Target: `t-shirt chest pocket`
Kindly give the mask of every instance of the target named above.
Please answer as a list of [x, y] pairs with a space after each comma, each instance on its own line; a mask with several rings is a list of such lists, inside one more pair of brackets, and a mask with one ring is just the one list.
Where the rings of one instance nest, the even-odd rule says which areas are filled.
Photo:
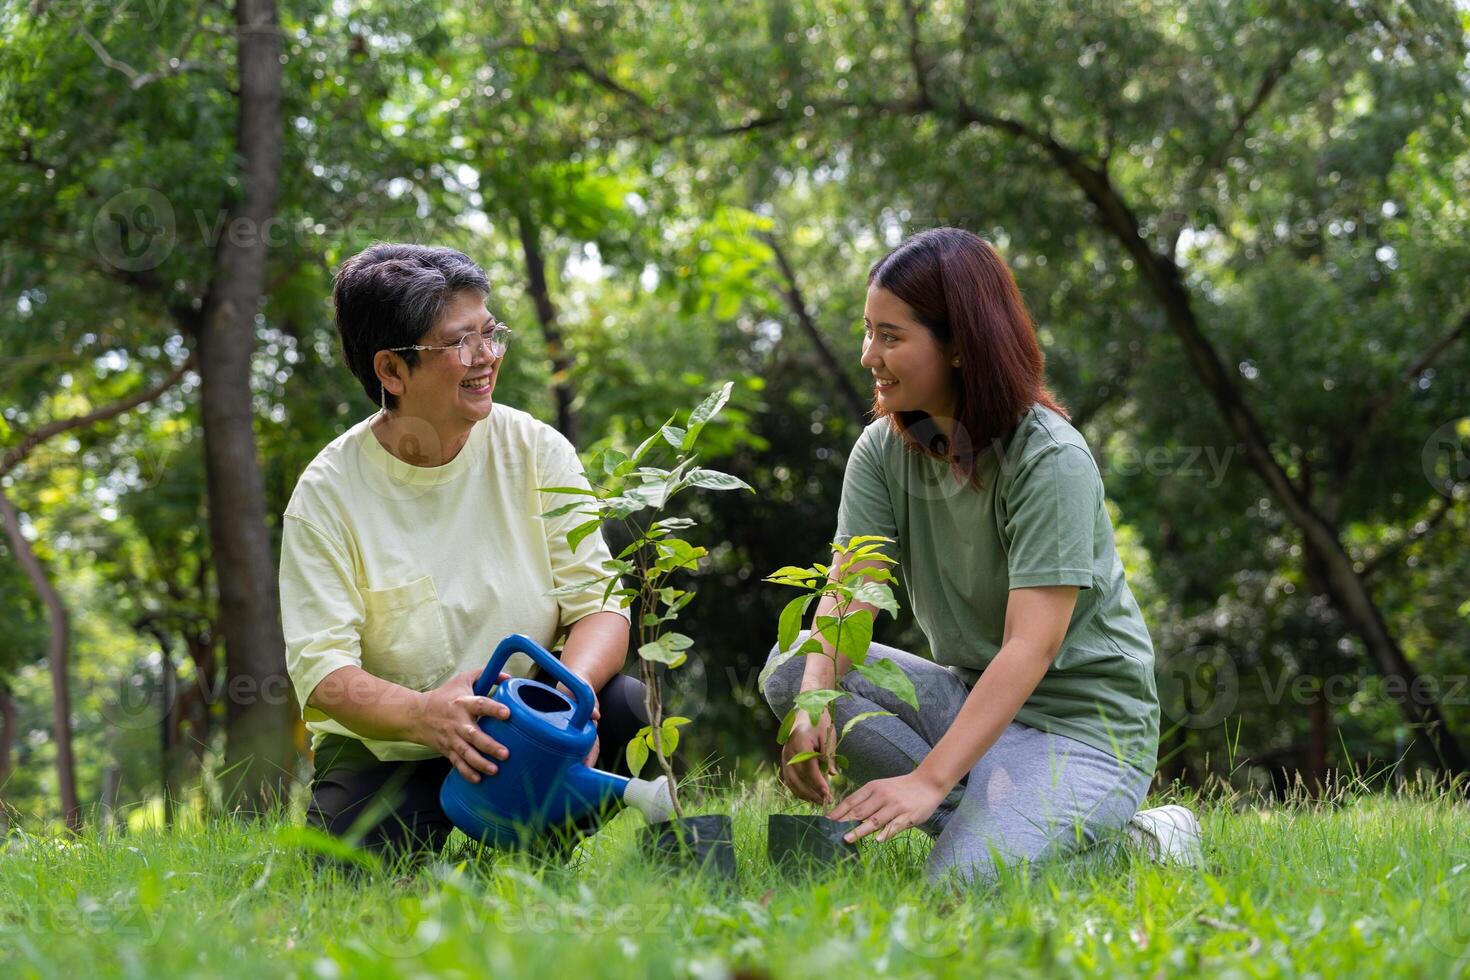
[[363, 669], [376, 676], [414, 690], [428, 690], [445, 680], [455, 665], [444, 615], [432, 577], [427, 575], [403, 585], [386, 589], [362, 590], [365, 614], [361, 638]]

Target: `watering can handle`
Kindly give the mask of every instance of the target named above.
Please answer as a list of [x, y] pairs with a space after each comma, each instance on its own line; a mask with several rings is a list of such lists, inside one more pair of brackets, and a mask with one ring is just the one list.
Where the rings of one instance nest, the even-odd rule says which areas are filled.
[[572, 728], [580, 728], [589, 720], [596, 698], [590, 685], [567, 668], [554, 656], [533, 640], [522, 634], [511, 634], [501, 641], [473, 689], [475, 696], [486, 696], [499, 677], [511, 655], [517, 652], [525, 653], [543, 670], [571, 692], [574, 700], [574, 711], [571, 723]]

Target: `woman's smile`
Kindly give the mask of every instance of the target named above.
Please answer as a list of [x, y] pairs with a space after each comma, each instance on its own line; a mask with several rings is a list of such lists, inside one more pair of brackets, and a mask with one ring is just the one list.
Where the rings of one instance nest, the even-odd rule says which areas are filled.
[[474, 397], [487, 397], [492, 389], [495, 371], [491, 370], [461, 382], [459, 387]]

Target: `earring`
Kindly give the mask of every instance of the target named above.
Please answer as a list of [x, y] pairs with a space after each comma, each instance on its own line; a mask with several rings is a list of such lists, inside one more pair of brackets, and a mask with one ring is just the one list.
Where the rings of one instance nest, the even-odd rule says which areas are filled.
[[952, 362], [953, 367], [960, 367], [960, 360], [956, 357]]
[[386, 401], [386, 387], [380, 384], [381, 405], [383, 414], [387, 414]]

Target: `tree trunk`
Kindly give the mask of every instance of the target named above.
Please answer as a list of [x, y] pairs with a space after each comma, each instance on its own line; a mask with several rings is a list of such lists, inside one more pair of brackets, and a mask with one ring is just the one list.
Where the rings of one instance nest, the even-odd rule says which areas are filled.
[[99, 799], [96, 822], [104, 833], [113, 833], [117, 831], [116, 805], [122, 779], [122, 769], [116, 762], [108, 764], [104, 769]]
[[1330, 709], [1323, 689], [1319, 683], [1317, 692], [1309, 706], [1310, 727], [1307, 758], [1308, 780], [1313, 795], [1319, 797], [1325, 794], [1327, 786], [1327, 749], [1330, 730]]
[[0, 490], [0, 519], [4, 524], [13, 552], [41, 599], [47, 611], [51, 630], [48, 640], [48, 654], [53, 696], [53, 738], [55, 746], [59, 804], [66, 826], [73, 831], [80, 829], [81, 815], [77, 796], [70, 724], [68, 661], [69, 645], [69, 617], [59, 594], [50, 581], [42, 565], [22, 533], [17, 510], [6, 495]]
[[[47, 608], [52, 630], [47, 646], [53, 689], [54, 738], [56, 743], [59, 794], [62, 813], [68, 827], [75, 829], [81, 825], [75, 785], [74, 763], [70, 737], [68, 667], [69, 641], [69, 620], [63, 603], [21, 532], [18, 512], [0, 490], [0, 517], [18, 560]], [[7, 475], [19, 466], [30, 453], [47, 440], [61, 433], [107, 421], [133, 408], [150, 402], [179, 382], [193, 363], [191, 358], [184, 361], [155, 386], [83, 415], [54, 420], [26, 435], [0, 459], [0, 477]], [[8, 767], [10, 756], [8, 749], [2, 762]], [[7, 696], [6, 706], [14, 710]]]
[[767, 233], [761, 236], [772, 250], [784, 282], [781, 291], [797, 322], [813, 347], [822, 365], [851, 417], [861, 425], [873, 411], [872, 403], [862, 397], [822, 336], [808, 307], [789, 259], [775, 236]]
[[576, 419], [573, 407], [574, 393], [570, 377], [571, 360], [566, 350], [555, 307], [551, 299], [545, 269], [545, 259], [541, 248], [539, 228], [528, 204], [523, 200], [516, 205], [517, 226], [527, 269], [527, 290], [533, 301], [552, 367], [552, 389], [556, 406], [558, 430], [572, 443], [576, 444]]
[[1428, 685], [1419, 684], [1419, 677], [1389, 630], [1362, 576], [1356, 571], [1337, 528], [1328, 523], [1302, 488], [1293, 483], [1273, 454], [1263, 428], [1241, 398], [1218, 355], [1202, 333], [1179, 269], [1172, 261], [1152, 253], [1134, 225], [1131, 247], [1169, 322], [1181, 340], [1198, 376], [1232, 431], [1244, 446], [1246, 459], [1300, 531], [1308, 568], [1316, 570], [1317, 583], [1363, 643], [1381, 675], [1403, 691], [1397, 699], [1406, 718], [1424, 735], [1434, 768], [1442, 774], [1463, 774], [1470, 770], [1465, 756]]
[[[0, 794], [2, 794], [12, 772], [14, 748], [18, 736], [19, 716], [10, 689], [6, 684], [0, 683]], [[3, 807], [0, 807], [0, 825], [4, 822]]]
[[167, 637], [160, 630], [157, 635], [161, 658], [161, 699], [163, 708], [160, 720], [160, 784], [163, 797], [164, 826], [171, 829], [175, 822], [175, 803], [177, 796], [176, 766], [177, 746], [180, 727], [180, 699], [177, 693], [177, 681], [175, 664]]
[[243, 193], [229, 208], [224, 234], [216, 246], [212, 279], [197, 337], [211, 541], [220, 597], [220, 616], [226, 651], [226, 801], [228, 806], [255, 813], [282, 799], [298, 765], [291, 737], [296, 708], [286, 673], [275, 568], [266, 518], [264, 484], [254, 441], [250, 372], [267, 256], [267, 238], [277, 199], [282, 149], [280, 37], [275, 0], [238, 0], [238, 107], [236, 140]]
[[1318, 584], [1364, 645], [1382, 677], [1404, 692], [1396, 698], [1406, 718], [1425, 737], [1432, 765], [1442, 776], [1470, 773], [1470, 764], [1429, 687], [1418, 682], [1418, 676], [1389, 630], [1364, 578], [1356, 571], [1337, 528], [1315, 507], [1306, 490], [1294, 484], [1274, 455], [1263, 427], [1245, 402], [1220, 357], [1203, 332], [1180, 268], [1173, 259], [1153, 251], [1135, 214], [1112, 183], [1104, 166], [1093, 166], [1048, 134], [1037, 132], [1013, 120], [986, 115], [964, 105], [957, 112], [958, 121], [996, 129], [1038, 146], [1097, 209], [1097, 224], [1113, 236], [1137, 264], [1146, 285], [1178, 338], [1202, 385], [1245, 450], [1245, 458], [1300, 532], [1308, 566], [1321, 570]]

